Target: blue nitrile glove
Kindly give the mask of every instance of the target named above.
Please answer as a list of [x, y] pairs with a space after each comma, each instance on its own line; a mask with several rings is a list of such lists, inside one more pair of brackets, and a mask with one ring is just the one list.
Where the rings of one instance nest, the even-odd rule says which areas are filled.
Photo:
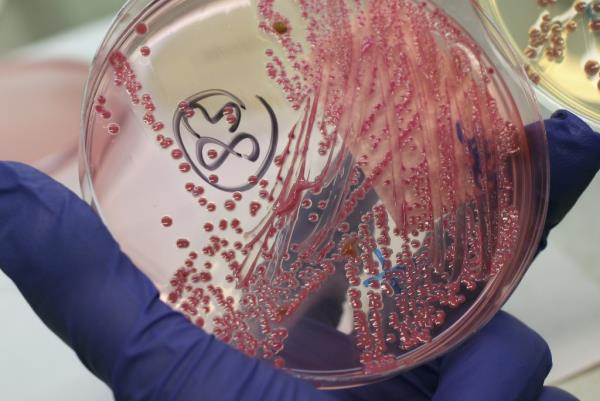
[[[52, 330], [74, 349], [85, 365], [112, 388], [117, 400], [188, 401], [301, 401], [340, 400], [391, 401], [422, 400], [447, 401], [497, 401], [525, 400], [561, 401], [573, 399], [556, 389], [543, 389], [543, 381], [550, 368], [551, 360], [547, 345], [538, 335], [510, 316], [500, 313], [483, 329], [460, 347], [434, 362], [385, 382], [358, 389], [334, 392], [318, 392], [309, 385], [276, 370], [263, 362], [250, 359], [206, 334], [159, 300], [157, 290], [121, 251], [98, 217], [88, 206], [59, 184], [31, 168], [17, 163], [0, 163], [0, 267], [16, 284], [34, 310]], [[559, 112], [548, 123], [552, 165], [552, 199], [548, 221], [554, 226], [571, 207], [600, 166], [600, 139], [577, 118], [567, 112]]]
[[553, 114], [551, 119], [546, 120], [545, 124], [548, 136], [551, 173], [551, 180], [548, 212], [540, 248], [545, 248], [549, 231], [561, 221], [593, 179], [600, 166], [599, 144], [600, 140], [598, 133], [594, 133], [586, 123], [573, 114], [565, 110], [559, 110]]

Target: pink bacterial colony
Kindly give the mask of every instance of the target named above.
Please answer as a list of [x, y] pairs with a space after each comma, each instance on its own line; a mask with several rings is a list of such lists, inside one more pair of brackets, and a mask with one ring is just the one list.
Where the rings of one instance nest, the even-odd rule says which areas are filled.
[[[391, 0], [371, 1], [301, 0], [297, 2], [305, 27], [296, 27], [277, 10], [278, 0], [258, 1], [259, 30], [277, 45], [265, 52], [266, 73], [281, 90], [300, 117], [284, 138], [287, 142], [270, 167], [278, 179], [268, 180], [250, 176], [247, 181], [257, 185], [257, 197], [235, 191], [225, 202], [210, 200], [208, 189], [193, 181], [191, 167], [155, 115], [156, 106], [150, 94], [142, 94], [142, 87], [125, 55], [116, 51], [109, 57], [116, 85], [126, 89], [134, 106], [145, 108], [144, 122], [154, 130], [159, 147], [175, 160], [178, 171], [191, 177], [181, 192], [206, 212], [198, 223], [199, 239], [176, 238], [173, 245], [185, 251], [187, 257], [171, 279], [167, 300], [199, 326], [208, 328], [216, 337], [251, 356], [272, 359], [278, 368], [287, 364], [282, 356], [295, 316], [302, 313], [320, 291], [328, 291], [330, 282], [340, 282], [352, 312], [352, 336], [363, 372], [379, 372], [394, 368], [394, 360], [402, 353], [429, 342], [442, 330], [448, 316], [508, 264], [518, 236], [519, 213], [515, 206], [511, 159], [523, 155], [525, 129], [502, 81], [476, 43], [452, 19], [427, 1]], [[346, 178], [333, 199], [322, 197], [348, 160], [353, 160]], [[310, 177], [309, 150], [324, 159], [322, 171]], [[300, 242], [294, 242], [292, 233], [300, 226], [318, 227]], [[156, 221], [170, 231], [176, 229], [177, 221], [165, 214]], [[224, 283], [213, 282], [214, 269], [229, 269]], [[254, 226], [245, 228], [238, 217], [244, 215], [256, 218]], [[97, 112], [108, 119], [105, 99], [98, 98]], [[178, 107], [191, 118], [195, 111], [183, 101]], [[134, 30], [144, 36], [150, 27], [140, 23]], [[373, 197], [377, 200], [363, 211], [360, 206]], [[211, 149], [207, 156], [214, 160], [221, 149]], [[209, 177], [211, 184], [220, 181], [217, 173]], [[142, 54], [151, 57], [150, 48], [142, 48]], [[239, 297], [227, 295], [234, 289]]]

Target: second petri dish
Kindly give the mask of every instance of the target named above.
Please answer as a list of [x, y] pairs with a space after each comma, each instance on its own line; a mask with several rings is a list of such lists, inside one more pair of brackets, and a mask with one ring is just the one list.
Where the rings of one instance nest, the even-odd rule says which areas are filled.
[[537, 87], [542, 101], [552, 110], [560, 107], [569, 109], [583, 117], [595, 127], [600, 127], [600, 0], [560, 0], [544, 1], [530, 0], [526, 1], [510, 0], [477, 0], [482, 8], [506, 36], [511, 44], [520, 55], [522, 62], [527, 68], [530, 78]]
[[262, 358], [324, 389], [367, 384], [427, 361], [461, 342], [492, 317], [519, 281], [536, 250], [546, 208], [548, 167], [543, 126], [520, 64], [470, 2], [376, 1], [131, 1], [118, 16], [95, 60], [84, 107], [82, 190], [126, 251], [161, 291], [163, 299], [199, 327], [253, 357]]

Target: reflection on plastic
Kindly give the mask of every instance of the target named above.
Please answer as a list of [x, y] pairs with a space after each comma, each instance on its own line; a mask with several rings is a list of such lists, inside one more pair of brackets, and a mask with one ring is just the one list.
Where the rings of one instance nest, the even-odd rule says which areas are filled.
[[80, 103], [83, 92], [83, 87], [87, 73], [87, 65], [61, 60], [38, 62], [24, 61], [5, 61], [0, 67], [0, 159], [20, 161], [34, 165], [49, 174], [54, 174], [68, 163], [76, 160], [78, 145], [80, 116]]

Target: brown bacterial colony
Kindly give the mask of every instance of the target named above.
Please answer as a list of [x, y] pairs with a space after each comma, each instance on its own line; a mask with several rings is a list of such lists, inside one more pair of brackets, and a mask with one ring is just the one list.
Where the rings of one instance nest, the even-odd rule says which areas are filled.
[[[600, 34], [600, 0], [588, 1], [576, 0], [570, 10], [557, 16], [553, 17], [550, 12], [546, 11], [542, 14], [535, 25], [530, 28], [529, 33], [528, 47], [524, 48], [524, 53], [527, 58], [533, 60], [538, 60], [543, 57], [552, 62], [561, 63], [565, 55], [569, 36], [573, 34], [579, 29], [587, 29], [592, 36]], [[597, 80], [597, 86], [600, 91], [600, 64], [598, 60], [587, 60], [583, 69], [588, 78]], [[541, 76], [531, 66], [527, 65], [526, 71], [531, 81], [536, 84], [540, 84]], [[545, 7], [555, 5], [558, 0], [537, 0], [538, 5]], [[593, 41], [598, 40], [593, 37]]]
[[[277, 367], [302, 366], [285, 347], [293, 328], [324, 295], [339, 292], [351, 307], [354, 366], [368, 373], [390, 370], [399, 355], [431, 341], [449, 323], [447, 317], [471, 302], [492, 278], [510, 262], [519, 233], [519, 212], [515, 205], [512, 164], [515, 157], [523, 157], [524, 127], [503, 82], [473, 39], [453, 20], [430, 3], [399, 0], [356, 2], [336, 0], [298, 0], [297, 6], [307, 28], [293, 27], [286, 16], [277, 11], [278, 0], [259, 0], [259, 29], [273, 44], [265, 53], [266, 72], [299, 117], [286, 134], [284, 146], [270, 164], [268, 178], [248, 176], [252, 191], [233, 191], [225, 201], [211, 198], [209, 186], [222, 181], [216, 172], [201, 186], [162, 122], [156, 120], [152, 96], [145, 93], [125, 55], [116, 51], [110, 58], [115, 84], [125, 90], [134, 106], [145, 109], [144, 122], [155, 132], [158, 148], [175, 161], [174, 174], [185, 174], [187, 184], [180, 191], [202, 210], [197, 238], [178, 237], [171, 217], [163, 214], [156, 222], [174, 233], [172, 244], [187, 255], [171, 280], [166, 300], [197, 324], [248, 355], [274, 360]], [[559, 58], [566, 25], [548, 19], [538, 33], [532, 33], [532, 51], [540, 52], [545, 43], [553, 56]], [[323, 171], [311, 178], [309, 160], [321, 158]], [[177, 108], [190, 119], [198, 111], [184, 101]], [[224, 282], [214, 282], [215, 271], [228, 270]], [[215, 160], [223, 150], [217, 146], [209, 151], [209, 160]], [[153, 28], [139, 23], [135, 29], [140, 36]]]

